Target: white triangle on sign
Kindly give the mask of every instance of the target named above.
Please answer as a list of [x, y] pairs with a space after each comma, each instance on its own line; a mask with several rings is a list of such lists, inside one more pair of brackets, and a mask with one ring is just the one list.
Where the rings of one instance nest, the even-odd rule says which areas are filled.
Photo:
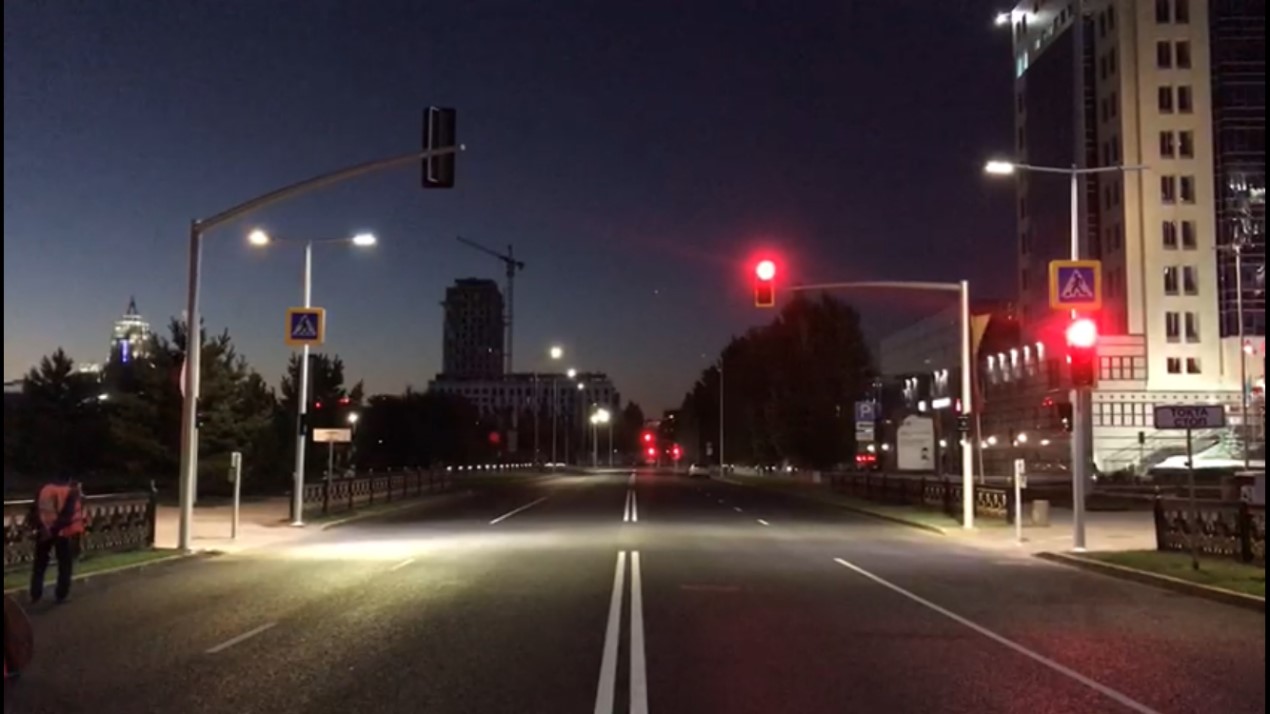
[[1062, 289], [1060, 295], [1063, 300], [1091, 300], [1095, 298], [1093, 289], [1085, 278], [1083, 272], [1079, 270], [1075, 270], [1071, 274]]
[[293, 327], [292, 334], [293, 338], [300, 339], [317, 339], [318, 333], [313, 315], [300, 315]]

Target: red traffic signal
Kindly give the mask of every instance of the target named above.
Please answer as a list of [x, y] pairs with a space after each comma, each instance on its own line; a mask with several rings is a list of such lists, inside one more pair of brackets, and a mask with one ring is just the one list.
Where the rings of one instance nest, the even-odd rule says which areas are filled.
[[776, 275], [776, 265], [771, 259], [762, 259], [755, 266], [754, 302], [756, 307], [769, 308], [775, 306], [775, 298], [774, 279]]
[[654, 447], [648, 447], [647, 454], [650, 459], [654, 459], [657, 455], [657, 449]]
[[1097, 352], [1098, 330], [1096, 322], [1089, 318], [1077, 318], [1067, 328], [1065, 333], [1068, 349], [1068, 359], [1073, 387], [1090, 387], [1095, 385], [1097, 380]]
[[680, 460], [682, 456], [682, 449], [678, 444], [674, 444], [671, 450], [671, 454], [672, 458], [676, 461]]
[[647, 444], [651, 444], [654, 440], [654, 436], [652, 432], [645, 431], [642, 435], [643, 442]]

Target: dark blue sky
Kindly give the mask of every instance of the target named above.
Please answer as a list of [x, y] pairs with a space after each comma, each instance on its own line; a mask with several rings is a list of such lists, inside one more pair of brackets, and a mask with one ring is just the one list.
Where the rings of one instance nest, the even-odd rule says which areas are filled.
[[[288, 352], [282, 341], [283, 310], [299, 301], [301, 254], [295, 247], [253, 252], [242, 239], [252, 225], [303, 239], [374, 230], [382, 244], [365, 254], [333, 246], [315, 256], [315, 303], [329, 308], [328, 344], [374, 392], [424, 385], [440, 366], [440, 299], [454, 277], [502, 275], [499, 266], [453, 241], [458, 234], [493, 245], [513, 244], [529, 266], [518, 282], [517, 368], [544, 367], [546, 346], [563, 343], [575, 367], [610, 371], [623, 393], [655, 410], [676, 403], [692, 378], [728, 337], [772, 316], [751, 308], [747, 260], [762, 245], [783, 256], [783, 276], [796, 281], [864, 278], [971, 279], [979, 296], [1013, 295], [1012, 188], [982, 179], [983, 158], [1010, 145], [1010, 39], [990, 26], [997, 4], [986, 0], [690, 1], [426, 1], [242, 0], [211, 2], [16, 0], [4, 3], [4, 374], [11, 379], [60, 344], [79, 360], [103, 360], [111, 324], [132, 295], [157, 326], [183, 309], [188, 222], [285, 183], [344, 165], [417, 148], [420, 110], [429, 103], [456, 106], [460, 113], [459, 188], [422, 192], [416, 168], [369, 177], [266, 211], [210, 234], [205, 249], [204, 315], [209, 328], [228, 327], [251, 363], [276, 383]], [[874, 332], [938, 303], [890, 294], [857, 299]]]

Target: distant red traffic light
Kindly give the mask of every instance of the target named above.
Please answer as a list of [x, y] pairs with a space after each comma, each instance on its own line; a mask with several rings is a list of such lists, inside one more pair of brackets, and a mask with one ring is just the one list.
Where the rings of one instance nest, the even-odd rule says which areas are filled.
[[756, 307], [769, 308], [775, 306], [775, 296], [774, 279], [777, 271], [775, 263], [769, 259], [762, 259], [755, 266], [756, 281], [754, 287], [754, 299]]
[[1068, 360], [1072, 384], [1076, 388], [1095, 386], [1097, 379], [1097, 352], [1098, 330], [1096, 322], [1089, 318], [1077, 318], [1066, 328], [1066, 337], [1068, 348]]
[[1067, 344], [1074, 348], [1091, 348], [1096, 345], [1098, 337], [1098, 329], [1096, 323], [1090, 318], [1079, 318], [1070, 324], [1066, 331]]
[[648, 443], [653, 442], [654, 436], [651, 432], [643, 432], [642, 438], [643, 442]]

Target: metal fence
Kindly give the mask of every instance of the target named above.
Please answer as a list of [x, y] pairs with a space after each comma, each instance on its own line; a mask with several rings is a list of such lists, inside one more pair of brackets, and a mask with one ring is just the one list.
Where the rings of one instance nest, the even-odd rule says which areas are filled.
[[[80, 541], [80, 552], [86, 554], [132, 550], [152, 547], [155, 539], [155, 522], [157, 511], [156, 493], [152, 491], [95, 495], [86, 496], [84, 502], [85, 532]], [[34, 539], [32, 531], [27, 522], [32, 504], [31, 500], [4, 501], [4, 568], [31, 562], [34, 557]]]
[[1200, 502], [1198, 506], [1198, 520], [1189, 500], [1177, 498], [1160, 498], [1155, 501], [1155, 526], [1158, 550], [1187, 552], [1190, 548], [1190, 537], [1193, 532], [1198, 540], [1198, 549], [1201, 554], [1226, 558], [1265, 567], [1265, 508], [1241, 502]]
[[[920, 478], [890, 477], [884, 474], [854, 473], [834, 473], [828, 475], [831, 490], [858, 498], [888, 504], [921, 506], [939, 510], [953, 517], [960, 516], [962, 509], [962, 484], [946, 478], [924, 477]], [[998, 487], [976, 486], [974, 496], [975, 516], [998, 518], [1012, 523], [1014, 508], [1012, 491]]]
[[376, 474], [347, 478], [335, 478], [305, 485], [304, 500], [307, 511], [309, 506], [319, 508], [323, 515], [348, 511], [378, 503], [387, 503], [444, 491], [453, 486], [452, 472], [447, 469], [409, 469], [392, 473]]

